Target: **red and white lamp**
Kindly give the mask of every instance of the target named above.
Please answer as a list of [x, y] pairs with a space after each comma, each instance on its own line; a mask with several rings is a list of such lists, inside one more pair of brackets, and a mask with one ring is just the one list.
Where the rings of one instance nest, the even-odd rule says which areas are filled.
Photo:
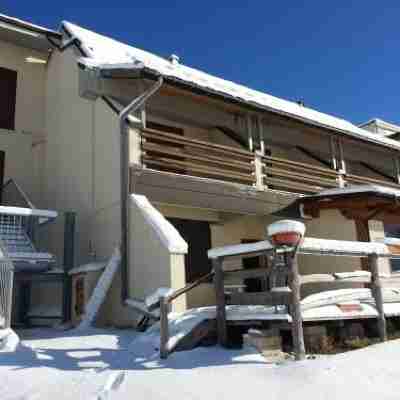
[[267, 234], [272, 244], [276, 246], [283, 247], [297, 247], [301, 240], [304, 236], [305, 232], [305, 225], [299, 221], [291, 220], [282, 220], [271, 224], [267, 228]]

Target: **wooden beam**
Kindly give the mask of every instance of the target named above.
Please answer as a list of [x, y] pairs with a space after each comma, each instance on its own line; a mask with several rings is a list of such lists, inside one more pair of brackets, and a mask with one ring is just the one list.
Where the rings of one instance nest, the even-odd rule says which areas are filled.
[[383, 301], [382, 286], [380, 280], [378, 262], [378, 255], [370, 255], [368, 258], [371, 271], [371, 275], [372, 281], [371, 288], [372, 294], [375, 300], [376, 308], [378, 312], [378, 327], [380, 339], [383, 342], [387, 340], [387, 333], [386, 322], [383, 305]]
[[317, 155], [313, 152], [301, 146], [295, 146], [295, 148], [307, 156], [317, 161], [323, 165], [329, 168], [332, 168], [332, 163], [323, 159]]
[[298, 270], [297, 256], [287, 253], [285, 255], [285, 259], [289, 272], [288, 279], [291, 292], [290, 294], [291, 298], [291, 305], [290, 305], [292, 320], [292, 333], [295, 356], [296, 361], [305, 359], [305, 352], [304, 337], [301, 312], [300, 297], [300, 278]]
[[242, 293], [238, 292], [230, 293], [226, 295], [228, 303], [234, 305], [265, 305], [269, 306], [278, 305], [285, 305], [290, 303], [290, 292], [288, 287], [288, 292], [270, 292]]
[[381, 176], [393, 182], [395, 182], [399, 183], [394, 177], [389, 175], [377, 168], [364, 161], [360, 161], [359, 164], [363, 166], [365, 168], [376, 174]]
[[253, 268], [251, 269], [239, 269], [228, 271], [224, 271], [224, 277], [227, 278], [232, 278], [243, 279], [259, 277], [266, 277], [268, 273], [268, 269], [264, 268]]
[[215, 276], [214, 274], [214, 283], [216, 298], [216, 311], [217, 327], [218, 343], [222, 346], [227, 346], [227, 330], [226, 317], [225, 298], [223, 278], [223, 270], [222, 268], [223, 258], [212, 259]]
[[233, 130], [227, 127], [221, 126], [217, 126], [214, 128], [220, 131], [232, 140], [238, 144], [242, 147], [247, 150], [248, 146], [247, 141], [243, 139], [240, 135]]

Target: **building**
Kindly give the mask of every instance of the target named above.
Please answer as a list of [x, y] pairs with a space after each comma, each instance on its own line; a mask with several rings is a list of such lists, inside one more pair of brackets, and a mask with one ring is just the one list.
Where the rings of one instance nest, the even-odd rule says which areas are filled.
[[[0, 70], [12, 91], [1, 91], [2, 101], [9, 105], [9, 113], [1, 128], [0, 147], [5, 153], [5, 174], [18, 180], [40, 207], [76, 211], [78, 224], [76, 265], [107, 259], [122, 238], [123, 260], [121, 274], [116, 278], [101, 314], [102, 322], [112, 324], [133, 324], [136, 318], [135, 311], [126, 306], [126, 299], [140, 299], [159, 287], [179, 288], [211, 270], [206, 252], [211, 247], [256, 241], [265, 238], [265, 226], [283, 216], [304, 218], [308, 236], [353, 240], [383, 240], [385, 219], [345, 214], [338, 209], [324, 209], [304, 215], [290, 213], [290, 205], [305, 196], [330, 189], [359, 185], [375, 185], [392, 189], [400, 189], [400, 143], [387, 135], [370, 128], [370, 123], [360, 128], [345, 120], [223, 80], [182, 64], [176, 55], [165, 58], [124, 44], [65, 21], [57, 33], [10, 17], [0, 16]], [[326, 260], [322, 265], [304, 255], [299, 262], [302, 273], [355, 270], [363, 267], [358, 260]], [[177, 310], [214, 303], [211, 283], [203, 283], [175, 305]], [[243, 267], [255, 268], [260, 260], [252, 258]], [[243, 282], [248, 290], [256, 290], [258, 282]], [[132, 111], [122, 118], [124, 108], [129, 105]], [[381, 266], [382, 270], [391, 270], [386, 260]], [[22, 149], [25, 158], [14, 157]], [[60, 244], [53, 243], [56, 253]]]

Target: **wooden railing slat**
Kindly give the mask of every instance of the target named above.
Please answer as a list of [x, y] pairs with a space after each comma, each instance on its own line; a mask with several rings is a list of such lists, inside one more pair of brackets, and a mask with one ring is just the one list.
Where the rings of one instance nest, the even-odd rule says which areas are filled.
[[285, 165], [291, 165], [297, 167], [306, 168], [304, 169], [318, 171], [322, 173], [334, 176], [337, 176], [337, 172], [333, 170], [331, 170], [327, 168], [316, 166], [311, 164], [307, 164], [296, 161], [284, 159], [276, 157], [270, 156], [264, 156], [263, 159], [267, 162], [274, 163], [272, 162], [281, 163]]
[[175, 156], [179, 157], [183, 157], [186, 159], [191, 159], [200, 161], [204, 161], [206, 163], [212, 163], [226, 167], [244, 170], [248, 172], [253, 172], [254, 168], [250, 162], [246, 163], [239, 161], [235, 161], [230, 157], [228, 161], [220, 157], [202, 154], [192, 154], [184, 149], [169, 147], [171, 146], [166, 146], [158, 145], [153, 143], [145, 142], [142, 147], [146, 151], [161, 153], [162, 154]]
[[271, 305], [269, 306], [278, 305], [285, 305], [289, 304], [290, 300], [290, 292], [273, 292], [269, 291], [269, 292], [243, 293], [239, 292], [235, 292], [227, 294], [226, 297], [227, 304], [236, 305]]
[[318, 177], [319, 176], [310, 176], [312, 175], [307, 176], [302, 174], [295, 173], [290, 171], [286, 171], [278, 168], [272, 167], [272, 168], [265, 169], [267, 173], [273, 175], [281, 176], [290, 178], [294, 178], [300, 181], [302, 181], [314, 183], [331, 187], [337, 187], [337, 184], [335, 180], [330, 180]]
[[290, 192], [290, 189], [297, 189], [303, 192], [311, 193], [315, 193], [320, 191], [324, 189], [322, 187], [296, 183], [292, 181], [281, 179], [270, 177], [265, 177], [265, 182], [274, 186], [287, 188]]
[[216, 177], [224, 177], [233, 179], [237, 181], [241, 181], [251, 183], [254, 181], [250, 174], [248, 175], [220, 169], [216, 168], [211, 169], [194, 163], [183, 161], [176, 160], [172, 160], [167, 158], [160, 158], [156, 159], [152, 157], [147, 156], [143, 156], [142, 159], [147, 164], [151, 164], [156, 165], [167, 168], [174, 168], [178, 169], [180, 168], [185, 170], [185, 172], [192, 172], [205, 175]]
[[360, 176], [351, 174], [346, 174], [346, 180], [347, 182], [351, 182], [353, 181], [359, 183], [370, 183], [396, 188], [400, 188], [400, 185], [399, 185], [395, 183], [385, 181], [373, 178]]
[[250, 269], [246, 269], [226, 270], [224, 272], [224, 278], [231, 278], [236, 277], [234, 278], [244, 279], [256, 277], [264, 277], [268, 275], [268, 269], [264, 268], [254, 268]]
[[214, 149], [218, 150], [227, 151], [230, 153], [235, 153], [242, 156], [246, 157], [249, 159], [253, 159], [253, 153], [249, 151], [243, 150], [228, 146], [226, 146], [210, 142], [205, 142], [197, 139], [189, 138], [185, 136], [177, 135], [156, 130], [147, 128], [142, 130], [144, 138], [150, 134], [154, 134], [152, 135], [157, 136], [160, 138], [166, 138], [177, 141], [181, 144], [186, 144], [195, 145], [203, 147], [205, 146], [209, 149]]

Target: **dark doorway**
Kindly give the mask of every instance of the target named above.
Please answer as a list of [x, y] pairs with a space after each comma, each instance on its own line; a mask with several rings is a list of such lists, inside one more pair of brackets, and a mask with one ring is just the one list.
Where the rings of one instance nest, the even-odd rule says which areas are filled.
[[207, 255], [207, 251], [211, 248], [211, 235], [209, 222], [205, 221], [200, 221], [172, 218], [167, 219], [171, 222], [188, 244], [188, 253], [185, 258], [186, 281], [189, 283], [205, 275], [210, 272], [212, 267]]
[[[260, 292], [264, 290], [264, 283], [262, 278], [247, 278], [243, 280], [246, 287], [245, 290], [247, 292]], [[261, 257], [257, 256], [255, 257], [243, 258], [242, 263], [244, 269], [254, 269], [262, 267], [262, 261]], [[241, 239], [241, 243], [245, 244], [246, 243], [255, 243], [261, 240], [255, 239]]]
[[2, 200], [3, 196], [2, 195], [4, 182], [5, 170], [5, 152], [0, 150], [0, 204], [2, 204]]
[[1, 108], [0, 119], [0, 129], [13, 130], [15, 129], [15, 115], [16, 101], [17, 79], [17, 73], [16, 71], [0, 67], [0, 104]]

